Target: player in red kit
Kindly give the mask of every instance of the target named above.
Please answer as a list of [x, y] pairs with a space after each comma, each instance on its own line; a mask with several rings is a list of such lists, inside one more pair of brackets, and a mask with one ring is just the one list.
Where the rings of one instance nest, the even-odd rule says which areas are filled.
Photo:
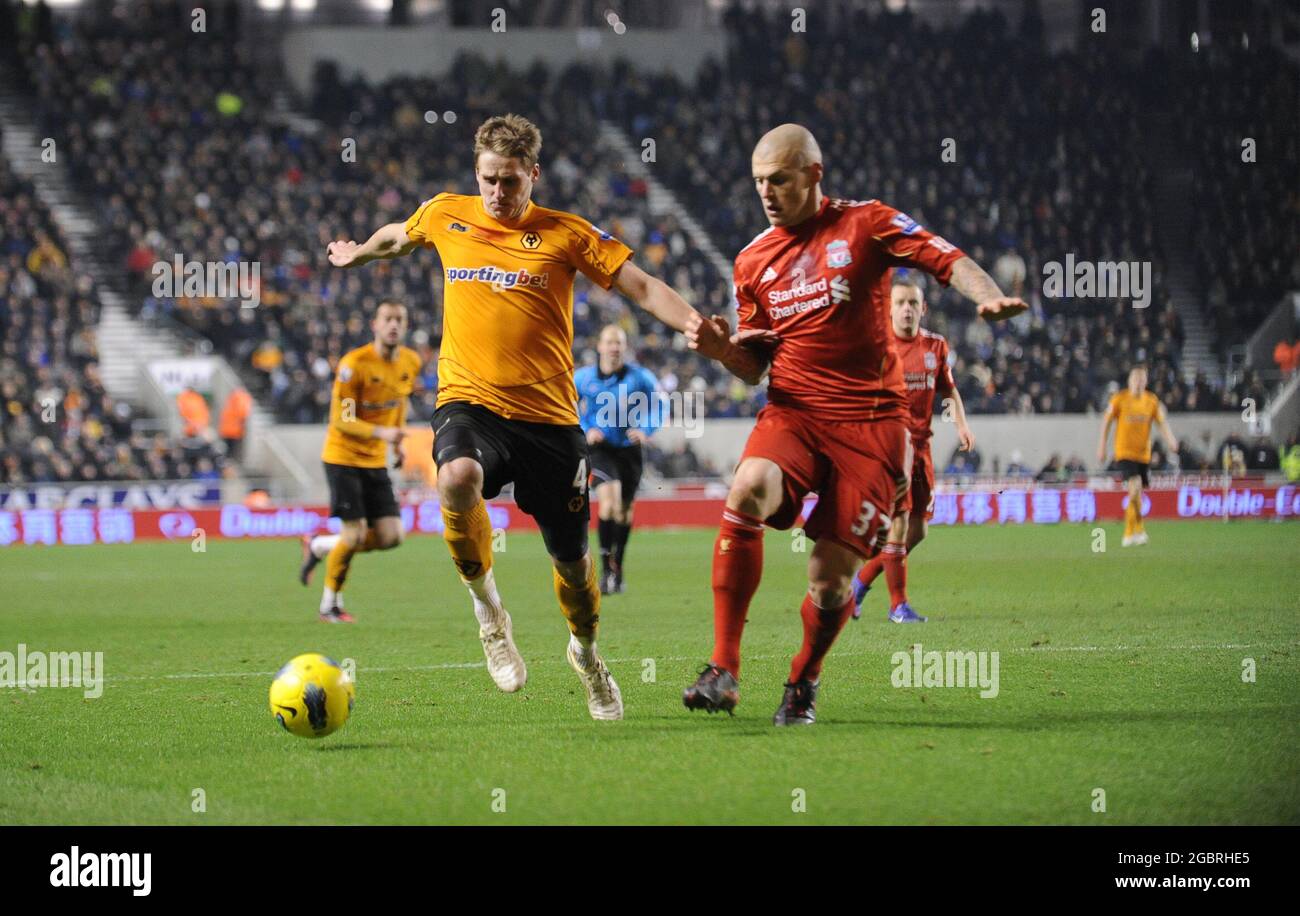
[[961, 449], [969, 451], [974, 445], [974, 437], [967, 423], [964, 406], [948, 365], [948, 344], [942, 336], [919, 327], [927, 309], [920, 276], [914, 271], [895, 271], [890, 291], [890, 315], [895, 345], [902, 367], [908, 398], [907, 416], [913, 454], [909, 491], [893, 514], [886, 543], [881, 552], [867, 561], [856, 575], [852, 584], [855, 619], [861, 615], [862, 599], [883, 569], [890, 594], [889, 620], [896, 623], [919, 623], [927, 620], [912, 609], [906, 596], [907, 556], [927, 534], [927, 522], [933, 516], [934, 470], [930, 449], [931, 423], [936, 398], [949, 399]]
[[[822, 156], [809, 130], [788, 123], [765, 134], [752, 154], [753, 179], [770, 226], [736, 256], [734, 278], [739, 327], [721, 361], [735, 376], [752, 385], [768, 375], [768, 399], [747, 442], [729, 493], [713, 555], [714, 645], [711, 660], [682, 698], [688, 709], [732, 710], [738, 701], [739, 647], [746, 614], [761, 577], [763, 526], [787, 529], [798, 519], [804, 496], [816, 490], [819, 497], [805, 527], [816, 542], [808, 564], [809, 588], [802, 602], [803, 644], [794, 660], [774, 724], [812, 724], [822, 662], [854, 607], [850, 585], [860, 563], [883, 547], [895, 504], [906, 491], [911, 460], [903, 370], [893, 343], [889, 315], [889, 271], [898, 265], [924, 270], [978, 303], [978, 313], [991, 321], [1010, 317], [1028, 308], [1021, 300], [1004, 296], [990, 277], [952, 244], [924, 229], [906, 215], [877, 201], [830, 200], [821, 193]], [[724, 318], [709, 319], [721, 331], [730, 331]]]

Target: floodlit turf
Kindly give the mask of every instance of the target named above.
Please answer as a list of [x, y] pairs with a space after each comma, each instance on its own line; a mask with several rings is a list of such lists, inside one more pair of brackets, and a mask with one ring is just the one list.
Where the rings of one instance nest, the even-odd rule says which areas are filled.
[[[440, 540], [425, 537], [354, 562], [347, 603], [360, 622], [335, 627], [316, 622], [317, 591], [296, 584], [297, 542], [210, 542], [200, 555], [186, 543], [74, 548], [8, 548], [1, 559], [0, 650], [102, 650], [107, 674], [102, 699], [85, 699], [78, 688], [0, 689], [0, 823], [1026, 823], [1300, 823], [1300, 524], [1153, 523], [1149, 547], [1121, 550], [1118, 526], [1108, 526], [1108, 551], [1094, 554], [1091, 526], [940, 529], [914, 556], [909, 573], [913, 603], [932, 622], [906, 628], [884, 622], [884, 581], [870, 594], [864, 620], [849, 624], [824, 669], [817, 726], [777, 730], [769, 723], [800, 636], [798, 613], [805, 559], [786, 532], [767, 533], [766, 575], [746, 632], [741, 704], [734, 718], [685, 712], [679, 698], [711, 647], [710, 532], [634, 532], [629, 551], [629, 593], [605, 600], [600, 645], [622, 687], [628, 718], [619, 724], [590, 722], [579, 684], [563, 659], [565, 632], [538, 536], [511, 535], [496, 570], [530, 674], [527, 688], [514, 696], [497, 693], [483, 667], [475, 621]], [[357, 709], [344, 730], [317, 742], [281, 732], [266, 708], [271, 671], [306, 650], [356, 660]], [[891, 655], [920, 641], [925, 650], [999, 651], [999, 695], [982, 700], [974, 688], [894, 688]], [[1256, 682], [1241, 679], [1246, 658], [1256, 661]], [[203, 789], [207, 812], [192, 811], [195, 789]], [[1105, 790], [1105, 813], [1093, 812], [1096, 789]]]

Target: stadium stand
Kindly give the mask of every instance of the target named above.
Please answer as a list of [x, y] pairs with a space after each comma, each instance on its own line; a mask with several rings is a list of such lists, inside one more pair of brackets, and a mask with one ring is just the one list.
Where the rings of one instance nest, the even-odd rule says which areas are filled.
[[4, 410], [0, 431], [0, 476], [6, 484], [17, 485], [42, 482], [219, 479], [224, 464], [218, 449], [199, 436], [173, 441], [163, 434], [137, 431], [138, 419], [129, 404], [112, 399], [105, 391], [98, 370], [95, 328], [99, 312], [93, 280], [72, 264], [56, 224], [31, 187], [0, 158], [0, 409]]

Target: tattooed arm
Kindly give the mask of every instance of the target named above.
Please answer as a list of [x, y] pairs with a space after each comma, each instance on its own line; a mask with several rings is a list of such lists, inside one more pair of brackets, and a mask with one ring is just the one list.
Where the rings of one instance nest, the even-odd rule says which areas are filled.
[[1029, 306], [1019, 298], [1005, 296], [992, 278], [969, 257], [963, 257], [954, 264], [950, 278], [949, 285], [977, 304], [978, 315], [990, 321], [1005, 320], [1026, 311]]

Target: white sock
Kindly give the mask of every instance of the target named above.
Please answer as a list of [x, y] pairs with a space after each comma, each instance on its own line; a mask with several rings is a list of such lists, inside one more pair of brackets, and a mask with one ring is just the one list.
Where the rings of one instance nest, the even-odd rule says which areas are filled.
[[586, 669], [592, 668], [597, 657], [596, 644], [593, 638], [579, 638], [571, 633], [570, 642], [573, 654], [580, 666]]
[[313, 555], [318, 559], [324, 559], [337, 543], [341, 535], [335, 534], [333, 535], [320, 535], [313, 537], [310, 543], [310, 549]]
[[320, 607], [321, 612], [327, 612], [335, 607], [343, 608], [343, 596], [341, 592], [337, 593], [327, 587], [323, 589]]
[[493, 571], [489, 569], [486, 573], [475, 579], [464, 582], [473, 599], [475, 615], [483, 629], [493, 629], [504, 620], [504, 609], [495, 583]]

